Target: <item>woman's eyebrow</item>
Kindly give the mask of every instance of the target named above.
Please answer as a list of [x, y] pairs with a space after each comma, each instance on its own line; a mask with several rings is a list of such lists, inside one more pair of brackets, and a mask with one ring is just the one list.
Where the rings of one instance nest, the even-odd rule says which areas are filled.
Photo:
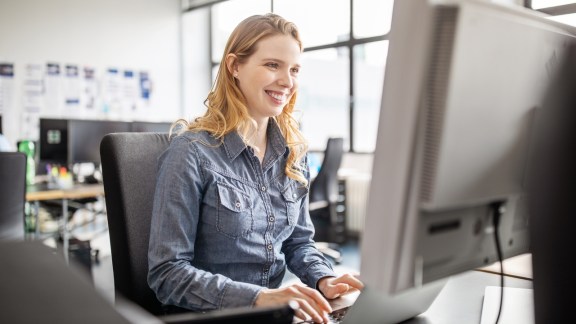
[[[263, 58], [262, 61], [272, 61], [281, 64], [286, 64], [286, 62], [280, 59], [274, 58]], [[293, 67], [297, 67], [299, 68], [302, 66], [298, 63], [294, 64], [293, 63]]]

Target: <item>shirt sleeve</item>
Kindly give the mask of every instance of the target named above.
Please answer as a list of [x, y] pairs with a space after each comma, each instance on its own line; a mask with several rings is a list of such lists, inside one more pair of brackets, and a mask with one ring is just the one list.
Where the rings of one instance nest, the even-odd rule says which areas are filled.
[[[336, 275], [330, 263], [315, 246], [313, 239], [314, 233], [314, 226], [310, 218], [309, 209], [309, 198], [307, 194], [301, 201], [300, 211], [298, 216], [298, 220], [291, 235], [283, 244], [282, 250], [286, 257], [288, 268], [305, 284], [310, 287], [316, 288], [319, 280], [324, 277]], [[305, 158], [305, 177], [310, 181], [308, 166]]]
[[175, 137], [169, 149], [160, 156], [154, 200], [148, 255], [148, 283], [161, 303], [199, 311], [246, 306], [253, 305], [262, 287], [252, 284], [235, 281], [222, 275], [211, 273], [195, 267], [191, 263], [194, 257], [196, 235], [202, 199], [203, 177], [194, 143], [185, 138]]

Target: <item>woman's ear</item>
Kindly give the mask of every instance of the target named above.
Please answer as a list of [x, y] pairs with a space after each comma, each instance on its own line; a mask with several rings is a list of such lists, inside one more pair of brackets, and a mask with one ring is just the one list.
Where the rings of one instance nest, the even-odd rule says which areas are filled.
[[226, 56], [226, 69], [227, 67], [229, 73], [232, 74], [236, 79], [238, 75], [238, 69], [237, 56], [234, 54], [231, 53]]

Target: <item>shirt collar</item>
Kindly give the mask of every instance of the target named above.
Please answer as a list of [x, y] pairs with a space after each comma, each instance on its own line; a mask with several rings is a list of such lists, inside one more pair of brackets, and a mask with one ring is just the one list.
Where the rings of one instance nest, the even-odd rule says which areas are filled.
[[[288, 149], [286, 143], [274, 118], [269, 118], [267, 130], [268, 149], [272, 149], [273, 152], [266, 153], [267, 156], [270, 153], [274, 153], [274, 157], [284, 154]], [[246, 145], [237, 131], [232, 131], [224, 136], [224, 140], [223, 141], [226, 153], [231, 160], [234, 160], [241, 152], [247, 148], [247, 145]]]

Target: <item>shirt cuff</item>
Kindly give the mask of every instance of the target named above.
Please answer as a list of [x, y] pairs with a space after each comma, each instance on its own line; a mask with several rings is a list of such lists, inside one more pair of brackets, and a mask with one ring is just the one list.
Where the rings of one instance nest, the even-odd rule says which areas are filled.
[[224, 290], [220, 304], [220, 309], [229, 308], [241, 307], [250, 306], [254, 306], [257, 297], [260, 292], [264, 287], [259, 286], [252, 284], [229, 280]]
[[323, 263], [316, 263], [307, 268], [304, 275], [301, 279], [301, 281], [310, 287], [316, 289], [317, 287], [318, 281], [322, 278], [330, 276], [333, 277], [337, 277], [337, 275], [330, 266], [328, 266]]

